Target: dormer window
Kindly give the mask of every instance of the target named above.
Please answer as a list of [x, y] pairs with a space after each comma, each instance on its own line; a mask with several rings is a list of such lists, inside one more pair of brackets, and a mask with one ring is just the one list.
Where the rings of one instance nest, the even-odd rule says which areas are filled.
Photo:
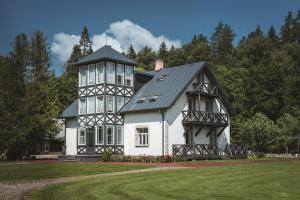
[[145, 95], [144, 97], [141, 98], [137, 100], [137, 103], [144, 103], [146, 99]]
[[150, 99], [149, 97], [149, 102], [154, 102], [158, 100], [159, 96], [160, 95], [153, 95]]

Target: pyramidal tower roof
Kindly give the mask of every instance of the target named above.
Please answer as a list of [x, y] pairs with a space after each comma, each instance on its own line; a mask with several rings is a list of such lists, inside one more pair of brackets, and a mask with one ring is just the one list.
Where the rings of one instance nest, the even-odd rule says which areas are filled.
[[115, 61], [130, 65], [136, 65], [136, 63], [132, 60], [124, 55], [113, 49], [111, 46], [105, 45], [96, 51], [91, 54], [86, 56], [80, 60], [75, 64], [80, 65], [88, 64], [100, 61], [108, 60], [109, 61]]

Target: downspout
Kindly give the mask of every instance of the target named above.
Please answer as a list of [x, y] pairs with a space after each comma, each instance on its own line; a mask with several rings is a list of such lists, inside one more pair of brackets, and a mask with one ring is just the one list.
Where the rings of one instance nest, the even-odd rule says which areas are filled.
[[164, 155], [164, 138], [165, 134], [164, 129], [165, 113], [161, 110], [158, 111], [161, 113], [162, 117], [162, 155]]

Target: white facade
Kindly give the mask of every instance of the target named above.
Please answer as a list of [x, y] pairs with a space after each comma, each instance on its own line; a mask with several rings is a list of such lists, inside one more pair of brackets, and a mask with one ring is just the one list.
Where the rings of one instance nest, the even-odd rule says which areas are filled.
[[[197, 81], [195, 79], [178, 98], [172, 107], [165, 111], [164, 132], [164, 138], [163, 140], [162, 123], [162, 114], [158, 111], [147, 111], [140, 113], [128, 113], [124, 115], [124, 154], [127, 155], [172, 155], [172, 148], [174, 144], [186, 144], [185, 131], [184, 126], [182, 123], [183, 118], [182, 111], [188, 110], [188, 99], [186, 93], [188, 91], [193, 91], [193, 83]], [[195, 135], [200, 126], [194, 126], [192, 130], [193, 142], [197, 144], [210, 144], [210, 136], [206, 136], [209, 130], [209, 126], [204, 126], [198, 134]], [[149, 145], [144, 147], [137, 146], [135, 140], [137, 127], [142, 127], [144, 126], [149, 128]], [[230, 123], [217, 138], [217, 142], [218, 146], [221, 150], [224, 149], [227, 144], [230, 144]], [[215, 98], [213, 102], [213, 108], [212, 112], [223, 113], [228, 113], [224, 105], [219, 99]], [[205, 101], [200, 98], [200, 110], [205, 112]], [[224, 128], [220, 127], [215, 131], [218, 132]], [[205, 77], [205, 82], [209, 82], [206, 76]], [[164, 152], [162, 145], [164, 139]]]
[[77, 155], [77, 120], [76, 118], [67, 118], [65, 124], [66, 122], [65, 133], [66, 147], [65, 152], [66, 150], [66, 155]]

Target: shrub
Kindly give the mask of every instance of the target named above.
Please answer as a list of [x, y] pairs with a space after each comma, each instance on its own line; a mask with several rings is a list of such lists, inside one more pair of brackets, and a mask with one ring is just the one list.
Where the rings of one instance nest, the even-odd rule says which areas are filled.
[[108, 150], [104, 152], [102, 156], [102, 161], [104, 162], [108, 162], [112, 161], [112, 151], [110, 150]]
[[258, 159], [266, 157], [264, 156], [266, 155], [262, 152], [257, 152], [256, 155]]

